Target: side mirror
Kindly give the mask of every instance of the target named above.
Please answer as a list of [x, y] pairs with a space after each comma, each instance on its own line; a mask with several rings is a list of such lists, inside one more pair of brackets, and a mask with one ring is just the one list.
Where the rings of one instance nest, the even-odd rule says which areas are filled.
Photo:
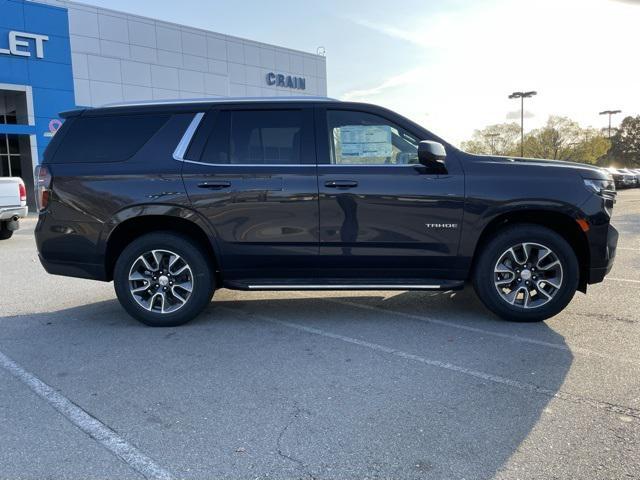
[[440, 171], [445, 169], [446, 150], [442, 144], [432, 141], [420, 141], [418, 147], [418, 159], [421, 164], [427, 167], [436, 169]]

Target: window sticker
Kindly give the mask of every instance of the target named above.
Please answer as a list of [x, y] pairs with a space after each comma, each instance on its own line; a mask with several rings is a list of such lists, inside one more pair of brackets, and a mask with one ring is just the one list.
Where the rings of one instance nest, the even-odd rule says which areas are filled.
[[356, 158], [388, 157], [392, 156], [392, 142], [391, 144], [392, 132], [390, 126], [341, 126], [340, 131], [341, 157]]

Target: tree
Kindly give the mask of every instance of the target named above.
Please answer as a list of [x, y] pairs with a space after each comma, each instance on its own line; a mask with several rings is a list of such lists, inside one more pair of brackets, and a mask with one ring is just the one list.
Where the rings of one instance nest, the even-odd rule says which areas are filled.
[[611, 143], [598, 129], [584, 129], [584, 141], [580, 142], [573, 150], [572, 158], [566, 158], [573, 161], [594, 164], [598, 164], [601, 159], [606, 157], [606, 155], [610, 148]]
[[640, 167], [640, 115], [634, 117], [630, 116], [625, 117], [611, 140], [611, 149], [608, 156], [615, 162], [625, 166], [636, 167]]
[[581, 130], [577, 122], [573, 121], [566, 117], [550, 116], [545, 126], [534, 130], [528, 133], [525, 138], [524, 149], [525, 156], [536, 158], [557, 159], [567, 159], [570, 155], [573, 146], [579, 144], [581, 137]]
[[581, 128], [578, 123], [566, 117], [550, 116], [545, 126], [539, 129], [534, 130], [526, 135], [524, 151], [527, 157], [553, 159], [595, 164], [609, 150], [610, 142], [598, 130], [591, 128]]
[[[566, 117], [550, 116], [545, 126], [527, 133], [524, 139], [524, 157], [564, 160], [594, 164], [609, 151], [610, 143], [597, 129], [580, 127], [578, 123]], [[484, 129], [475, 131], [471, 140], [462, 144], [463, 148], [471, 153], [498, 154], [513, 156], [520, 156], [520, 126], [515, 123], [488, 126]]]
[[502, 123], [488, 126], [480, 130], [475, 130], [471, 140], [462, 143], [462, 149], [471, 153], [491, 155], [513, 155], [518, 149], [520, 133], [520, 126], [516, 123]]

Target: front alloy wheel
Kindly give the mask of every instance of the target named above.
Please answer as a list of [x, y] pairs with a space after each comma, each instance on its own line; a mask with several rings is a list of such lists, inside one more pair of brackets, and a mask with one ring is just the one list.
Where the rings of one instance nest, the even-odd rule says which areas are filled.
[[512, 305], [526, 309], [539, 308], [552, 300], [561, 288], [563, 279], [563, 272], [562, 265], [558, 257], [551, 248], [541, 244], [528, 242], [517, 244], [503, 252], [496, 263], [494, 269], [494, 284], [502, 299]]
[[482, 244], [479, 248], [472, 275], [473, 286], [481, 301], [492, 311], [504, 319], [521, 322], [532, 322], [544, 320], [555, 315], [565, 308], [577, 290], [580, 272], [576, 253], [566, 239], [553, 230], [539, 225], [522, 223], [505, 227]]

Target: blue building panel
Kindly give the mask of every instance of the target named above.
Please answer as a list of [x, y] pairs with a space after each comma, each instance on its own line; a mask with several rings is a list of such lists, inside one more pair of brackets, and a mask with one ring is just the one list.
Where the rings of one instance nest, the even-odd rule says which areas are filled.
[[68, 20], [68, 13], [66, 9], [52, 7], [47, 5], [32, 3], [24, 11], [24, 15], [25, 29], [34, 33], [42, 33], [50, 36], [69, 37]]
[[[0, 28], [6, 28], [24, 30], [24, 10], [22, 1], [14, 0], [8, 0], [6, 1], [0, 2], [0, 7], [2, 14], [0, 17]], [[0, 48], [4, 48], [1, 45], [5, 42], [0, 42]]]
[[[0, 56], [0, 83], [17, 84], [22, 85], [26, 84], [24, 80], [29, 78], [28, 63], [21, 59], [14, 57], [10, 57], [4, 58], [4, 56]], [[5, 48], [1, 45], [0, 43], [0, 48]]]
[[[45, 57], [37, 62], [32, 62], [33, 64], [50, 63], [56, 63], [70, 65], [71, 63], [71, 51], [69, 37], [54, 35], [47, 35], [50, 39], [44, 43], [44, 51]], [[41, 34], [42, 30], [29, 29], [29, 32]], [[33, 43], [31, 41], [32, 48], [33, 52]], [[46, 33], [42, 33], [42, 34], [46, 35]]]
[[2, 133], [6, 134], [23, 135], [27, 135], [36, 134], [36, 127], [30, 125], [26, 125], [18, 124], [19, 125], [11, 124], [6, 124], [8, 125], [2, 124], [4, 125], [0, 125]]
[[[31, 134], [36, 136], [39, 158], [34, 160], [39, 162], [42, 157], [42, 153], [51, 139], [50, 125], [55, 126], [60, 111], [68, 110], [75, 107], [74, 90], [69, 34], [68, 13], [66, 9], [22, 0], [0, 0], [0, 78], [0, 84], [5, 84], [31, 87], [35, 126], [0, 126], [0, 133]], [[19, 51], [29, 52], [29, 56], [15, 55], [9, 52], [9, 40], [11, 31], [29, 34], [46, 35], [49, 40], [42, 40], [42, 59], [37, 56], [37, 41], [31, 38], [19, 38], [28, 42], [28, 47], [20, 46]]]
[[33, 95], [40, 99], [38, 107], [34, 112], [36, 117], [57, 118], [58, 113], [74, 108], [74, 92], [66, 90], [53, 89], [38, 87], [33, 87]]
[[33, 61], [28, 63], [30, 84], [33, 87], [42, 87], [43, 89], [56, 90], [73, 91], [73, 80], [71, 72], [71, 64], [67, 64], [41, 61], [39, 62]]

